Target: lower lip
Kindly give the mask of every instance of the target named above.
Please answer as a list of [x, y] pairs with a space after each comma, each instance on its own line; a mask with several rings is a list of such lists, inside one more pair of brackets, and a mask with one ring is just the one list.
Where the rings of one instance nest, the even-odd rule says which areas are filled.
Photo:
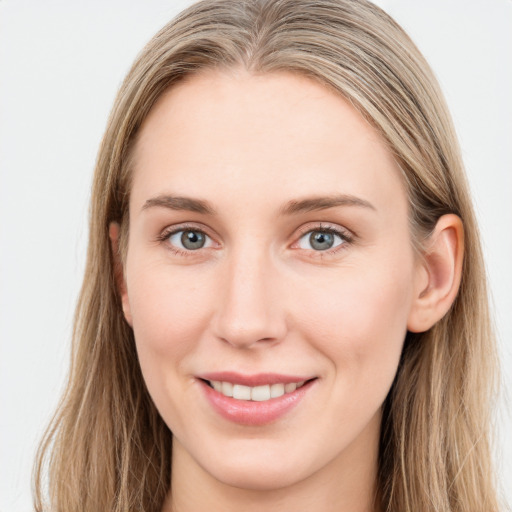
[[239, 400], [226, 396], [212, 388], [202, 380], [198, 380], [208, 400], [216, 412], [229, 421], [243, 425], [255, 426], [259, 426], [271, 423], [277, 420], [290, 411], [300, 403], [317, 379], [308, 382], [293, 392], [286, 393], [280, 397], [270, 399], [266, 401], [257, 401]]

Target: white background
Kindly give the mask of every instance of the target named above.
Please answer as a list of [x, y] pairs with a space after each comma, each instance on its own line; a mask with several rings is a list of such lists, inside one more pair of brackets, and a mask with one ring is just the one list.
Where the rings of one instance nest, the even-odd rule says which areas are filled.
[[[19, 512], [31, 510], [30, 475], [36, 444], [58, 401], [67, 370], [72, 316], [83, 270], [86, 247], [89, 188], [97, 150], [117, 88], [139, 50], [153, 34], [190, 1], [154, 0], [0, 0], [0, 512]], [[512, 0], [382, 0], [378, 1], [409, 32], [434, 68], [449, 102], [460, 139], [481, 226], [492, 291], [504, 373], [505, 389], [512, 390], [512, 7]], [[500, 435], [496, 448], [499, 477], [508, 501], [512, 503], [512, 421], [509, 407], [502, 398], [498, 423]]]

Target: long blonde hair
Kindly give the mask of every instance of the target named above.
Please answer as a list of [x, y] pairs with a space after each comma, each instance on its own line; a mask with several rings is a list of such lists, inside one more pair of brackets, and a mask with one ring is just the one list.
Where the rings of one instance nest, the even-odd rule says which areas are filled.
[[171, 435], [148, 395], [137, 359], [132, 331], [123, 318], [108, 233], [109, 224], [114, 221], [121, 223], [122, 240], [126, 246], [131, 172], [130, 155], [139, 128], [158, 97], [180, 79], [206, 68], [243, 66], [254, 74], [286, 70], [306, 75], [345, 97], [382, 135], [401, 168], [410, 203], [411, 230], [416, 248], [421, 252], [421, 241], [430, 233], [440, 216], [450, 212], [461, 216], [465, 230], [465, 254], [460, 292], [449, 313], [428, 332], [407, 335], [396, 379], [384, 404], [377, 484], [381, 510], [410, 512], [444, 511], [491, 512], [498, 510], [489, 445], [490, 408], [495, 392], [495, 346], [489, 316], [485, 274], [478, 233], [455, 133], [443, 97], [429, 66], [404, 31], [383, 11], [366, 0], [203, 0], [183, 12], [153, 38], [138, 57], [118, 93], [99, 152], [92, 193], [89, 242], [85, 275], [76, 313], [71, 368], [66, 392], [41, 444], [35, 468], [35, 509], [47, 511], [42, 488], [48, 483], [48, 511], [160, 511], [170, 485]]

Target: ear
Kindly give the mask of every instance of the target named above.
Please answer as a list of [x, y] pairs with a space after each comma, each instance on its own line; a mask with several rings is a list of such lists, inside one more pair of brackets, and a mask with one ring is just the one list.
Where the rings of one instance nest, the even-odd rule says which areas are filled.
[[119, 244], [120, 228], [119, 224], [115, 222], [111, 222], [109, 226], [109, 237], [110, 239], [114, 265], [114, 275], [117, 288], [121, 297], [123, 312], [126, 320], [131, 327], [132, 325], [132, 317], [128, 298], [126, 282], [124, 275], [123, 262], [122, 264]]
[[427, 243], [423, 261], [419, 263], [418, 267], [415, 292], [413, 304], [409, 315], [407, 329], [412, 332], [424, 332], [428, 330], [448, 312], [456, 297], [459, 289], [461, 279], [464, 247], [464, 235], [462, 221], [457, 215], [448, 214], [439, 218], [435, 228]]

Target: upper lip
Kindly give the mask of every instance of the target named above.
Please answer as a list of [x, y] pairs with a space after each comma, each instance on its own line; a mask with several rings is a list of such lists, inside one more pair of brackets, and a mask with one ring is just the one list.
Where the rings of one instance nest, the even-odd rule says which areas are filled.
[[221, 372], [213, 372], [201, 374], [197, 376], [199, 379], [211, 381], [229, 382], [235, 384], [243, 385], [251, 387], [270, 384], [276, 384], [280, 383], [284, 384], [291, 383], [296, 383], [309, 380], [315, 377], [296, 375], [287, 375], [274, 373], [242, 374], [237, 372], [227, 371]]

